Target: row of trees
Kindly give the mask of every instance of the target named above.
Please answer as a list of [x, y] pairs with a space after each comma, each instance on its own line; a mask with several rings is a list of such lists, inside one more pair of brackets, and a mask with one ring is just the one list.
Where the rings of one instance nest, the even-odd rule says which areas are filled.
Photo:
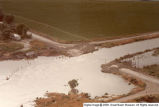
[[31, 35], [28, 35], [27, 33], [29, 29], [28, 27], [23, 24], [17, 24], [17, 25], [14, 23], [15, 19], [14, 15], [8, 14], [3, 14], [5, 13], [1, 10], [3, 9], [0, 9], [0, 31], [1, 39], [8, 39], [6, 40], [10, 39], [14, 39], [12, 38], [14, 33], [15, 34], [21, 35], [19, 36], [23, 39], [27, 38], [31, 38]]

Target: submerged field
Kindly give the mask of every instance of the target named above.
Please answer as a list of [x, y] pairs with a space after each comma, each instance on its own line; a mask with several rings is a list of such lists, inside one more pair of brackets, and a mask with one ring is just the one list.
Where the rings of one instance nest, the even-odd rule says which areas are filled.
[[119, 37], [120, 36], [126, 36], [132, 34], [144, 33], [148, 32], [159, 31], [159, 2], [135, 2], [129, 1], [125, 2], [119, 1], [107, 1], [103, 2], [91, 1], [92, 2], [80, 0], [82, 2], [76, 1], [68, 1], [68, 2], [61, 0], [60, 1], [42, 0], [0, 0], [0, 4], [6, 12], [8, 12], [17, 15], [16, 18], [19, 23], [25, 23], [33, 29], [40, 32], [44, 33], [52, 37], [56, 40], [71, 41], [87, 40]]
[[[121, 95], [129, 93], [134, 86], [130, 84], [119, 76], [113, 74], [105, 73], [101, 73], [101, 64], [108, 63], [122, 56], [129, 54], [135, 53], [141, 51], [158, 47], [159, 43], [159, 38], [154, 39], [137, 42], [111, 48], [104, 48], [94, 52], [95, 53], [90, 53], [79, 56], [73, 57], [58, 56], [56, 57], [39, 57], [35, 59], [31, 60], [19, 60], [15, 61], [11, 60], [3, 61], [0, 62], [0, 67], [2, 72], [0, 72], [0, 102], [1, 100], [0, 107], [19, 107], [22, 103], [26, 107], [31, 107], [32, 101], [36, 99], [36, 97], [42, 97], [47, 91], [50, 92], [64, 93], [67, 94], [70, 89], [67, 84], [70, 80], [74, 79], [78, 80], [79, 86], [78, 84], [77, 89], [81, 92], [85, 92], [90, 94], [91, 98], [93, 98], [96, 96], [102, 96], [106, 93], [110, 95]], [[6, 79], [7, 76], [10, 79]], [[157, 82], [158, 84], [158, 79]]]

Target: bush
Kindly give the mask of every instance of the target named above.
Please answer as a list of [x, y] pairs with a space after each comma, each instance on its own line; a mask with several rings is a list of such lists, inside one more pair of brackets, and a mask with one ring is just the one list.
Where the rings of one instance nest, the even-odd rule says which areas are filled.
[[78, 86], [78, 84], [77, 80], [74, 79], [68, 82], [68, 83], [71, 89], [73, 89]]
[[28, 38], [27, 31], [30, 29], [28, 27], [23, 24], [18, 24], [16, 27], [16, 33], [20, 35], [21, 35], [22, 38]]
[[9, 24], [13, 23], [15, 18], [14, 15], [9, 14], [5, 16], [4, 19], [5, 23]]
[[159, 48], [157, 48], [152, 55], [154, 56], [158, 56], [159, 54]]

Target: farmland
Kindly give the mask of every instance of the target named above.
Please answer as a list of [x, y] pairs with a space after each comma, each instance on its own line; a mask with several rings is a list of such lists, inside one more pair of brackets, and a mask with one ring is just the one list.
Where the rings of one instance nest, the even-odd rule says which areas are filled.
[[0, 103], [0, 107], [58, 107], [56, 106], [65, 107], [71, 106], [80, 107], [86, 102], [112, 102], [139, 102], [143, 101], [154, 102], [158, 102], [159, 88], [159, 20], [159, 2], [146, 0], [143, 1], [137, 0], [122, 1], [116, 0], [111, 1], [103, 0], [25, 0], [0, 0]]
[[68, 41], [94, 40], [95, 39], [107, 39], [130, 35], [135, 34], [150, 32], [157, 31], [159, 30], [159, 10], [158, 12], [159, 6], [159, 2], [141, 2], [129, 1], [125, 2], [119, 1], [114, 2], [114, 1], [97, 2], [81, 1], [82, 2], [76, 1], [71, 1], [65, 2], [62, 0], [58, 1], [44, 0], [46, 1], [40, 0], [1, 0], [0, 3], [2, 8], [7, 12], [16, 15], [17, 22], [26, 24], [34, 30], [48, 35], [55, 40]]

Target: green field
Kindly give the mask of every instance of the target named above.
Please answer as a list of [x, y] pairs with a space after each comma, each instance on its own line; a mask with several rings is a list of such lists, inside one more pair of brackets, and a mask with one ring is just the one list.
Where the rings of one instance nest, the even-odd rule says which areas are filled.
[[35, 30], [46, 34], [53, 38], [58, 40], [71, 41], [87, 40], [98, 39], [110, 38], [115, 37], [124, 36], [132, 34], [149, 32], [158, 31], [159, 29], [159, 2], [136, 2], [131, 1], [127, 2], [117, 1], [107, 1], [103, 2], [103, 1], [98, 2], [94, 0], [90, 2], [85, 0], [77, 1], [79, 0], [72, 1], [56, 0], [0, 0], [0, 4], [3, 9], [7, 12], [17, 15], [16, 20], [17, 22], [26, 24]]

